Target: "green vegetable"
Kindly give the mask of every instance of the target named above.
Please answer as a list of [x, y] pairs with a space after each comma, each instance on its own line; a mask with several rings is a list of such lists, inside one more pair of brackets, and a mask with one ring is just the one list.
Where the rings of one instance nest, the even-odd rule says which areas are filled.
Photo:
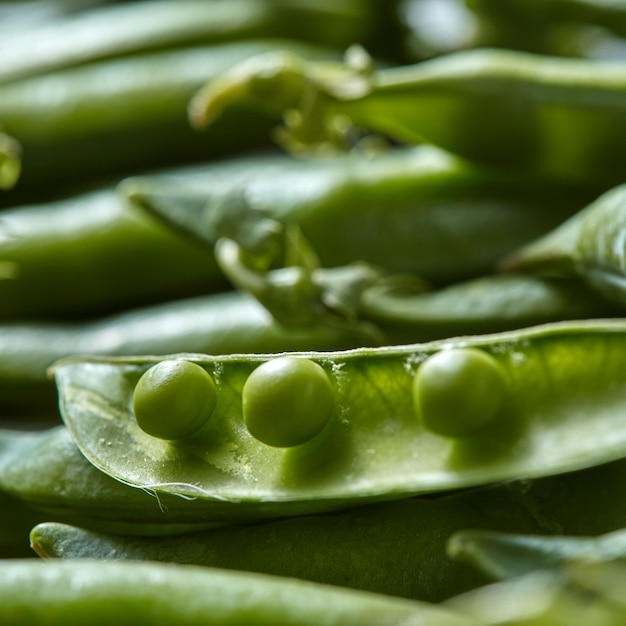
[[[129, 408], [134, 386], [143, 373], [161, 359], [151, 357], [119, 358], [69, 358], [53, 368], [59, 390], [61, 413], [82, 453], [100, 470], [133, 486], [209, 501], [216, 500], [235, 517], [256, 514], [290, 515], [343, 507], [371, 501], [492, 483], [496, 481], [556, 474], [621, 458], [626, 452], [626, 432], [621, 408], [625, 403], [621, 363], [626, 335], [623, 319], [553, 324], [507, 333], [451, 339], [425, 344], [356, 349], [343, 352], [293, 353], [322, 365], [331, 382], [335, 401], [333, 416], [325, 436], [288, 450], [266, 446], [248, 434], [242, 414], [242, 390], [252, 371], [276, 355], [186, 356], [206, 369], [214, 378], [218, 395], [216, 408], [206, 429], [174, 448], [140, 431]], [[506, 412], [483, 433], [453, 439], [428, 432], [419, 422], [412, 401], [413, 378], [421, 363], [440, 350], [455, 348], [474, 348], [486, 352], [501, 367], [508, 384]]]
[[529, 533], [549, 531], [532, 514], [522, 493], [516, 486], [463, 492], [442, 498], [412, 498], [368, 505], [330, 514], [295, 517], [244, 525], [236, 525], [184, 534], [153, 537], [96, 532], [60, 523], [46, 523], [36, 526], [29, 535], [35, 553], [45, 558], [164, 561], [265, 573], [435, 602], [491, 581], [473, 568], [450, 559], [446, 554], [446, 540], [454, 533], [465, 528], [501, 529]]
[[619, 185], [604, 194], [553, 231], [521, 248], [501, 262], [504, 269], [561, 276], [573, 276], [580, 277], [605, 298], [622, 306], [626, 303], [626, 274], [624, 260], [626, 252], [626, 185]]
[[0, 275], [0, 319], [9, 320], [72, 318], [107, 314], [132, 307], [201, 294], [224, 285], [224, 280], [216, 264], [212, 253], [184, 239], [126, 201], [112, 186], [73, 195], [52, 201], [27, 204], [3, 210], [0, 214], [0, 268], [6, 268]]
[[419, 367], [415, 376], [413, 388], [414, 401], [417, 412], [427, 429], [439, 434], [450, 437], [463, 437], [489, 425], [502, 412], [507, 386], [503, 369], [495, 358], [478, 349], [458, 347], [440, 351], [427, 358]]
[[269, 39], [140, 54], [53, 72], [0, 85], [0, 124], [22, 147], [22, 172], [15, 191], [58, 189], [72, 181], [124, 175], [133, 170], [212, 158], [267, 144], [268, 124], [262, 117], [241, 111], [228, 116], [209, 133], [204, 136], [190, 129], [186, 115], [187, 103], [192, 94], [209, 78], [260, 52], [286, 47], [321, 58], [331, 58], [336, 53], [297, 42], [280, 42]]
[[[502, 257], [555, 227], [596, 198], [597, 192], [583, 185], [558, 182], [471, 164], [433, 147], [423, 146], [415, 148], [352, 154], [309, 160], [277, 158], [265, 162], [245, 160], [238, 174], [210, 167], [193, 179], [178, 180], [150, 177], [134, 177], [122, 187], [133, 203], [212, 248], [219, 237], [226, 237], [237, 241], [246, 254], [267, 254], [262, 263], [281, 263], [283, 233], [296, 226], [315, 251], [323, 267], [341, 266], [363, 261], [391, 272], [409, 272], [439, 285], [490, 273]], [[231, 167], [237, 167], [237, 160], [230, 160]]]
[[283, 447], [290, 447], [304, 444], [320, 433], [332, 415], [334, 407], [333, 392], [329, 377], [320, 365], [308, 359], [289, 356], [283, 356], [263, 362], [248, 377], [242, 390], [243, 417], [248, 430], [253, 437], [270, 446]]
[[309, 626], [394, 626], [421, 622], [434, 626], [473, 626], [474, 623], [451, 611], [424, 603], [268, 576], [170, 564], [78, 562], [6, 561], [0, 564], [0, 621], [7, 624], [38, 626], [65, 624], [69, 626], [83, 625], [86, 621], [96, 626], [114, 623], [123, 626], [146, 623], [156, 626]]
[[21, 169], [21, 152], [19, 144], [12, 138], [6, 134], [0, 131], [0, 190], [4, 190], [9, 189], [14, 186], [19, 177]]
[[582, 562], [573, 565], [566, 574], [543, 571], [533, 573], [514, 580], [493, 584], [452, 599], [442, 606], [458, 612], [484, 626], [559, 626], [563, 624], [585, 624], [591, 626], [618, 626], [624, 623], [626, 611], [622, 596], [624, 583], [625, 567], [615, 564], [593, 564]]
[[35, 413], [53, 414], [58, 422], [58, 401], [54, 383], [47, 375], [47, 370], [56, 360], [75, 354], [125, 355], [142, 354], [167, 354], [181, 352], [203, 352], [217, 354], [252, 352], [272, 352], [309, 349], [330, 350], [370, 345], [377, 339], [362, 332], [360, 328], [334, 327], [316, 321], [303, 328], [285, 328], [275, 322], [267, 311], [250, 297], [238, 292], [225, 292], [172, 301], [78, 322], [42, 322], [6, 323], [0, 326], [0, 407], [6, 414]]
[[[262, 110], [283, 121], [282, 145], [295, 151], [317, 148], [345, 149], [350, 147], [350, 126], [378, 133], [407, 144], [429, 142], [462, 156], [479, 162], [518, 167], [571, 180], [588, 181], [607, 186], [624, 181], [620, 157], [626, 129], [626, 106], [622, 95], [626, 81], [626, 65], [622, 62], [606, 62], [550, 57], [496, 49], [479, 49], [453, 53], [419, 63], [369, 72], [349, 64], [317, 63], [285, 51], [276, 51], [249, 59], [237, 67], [211, 79], [195, 97], [190, 108], [191, 120], [198, 128], [211, 124], [234, 104]], [[303, 93], [316, 95], [304, 99]]]
[[214, 382], [206, 370], [193, 362], [181, 360], [165, 360], [155, 365], [144, 373], [137, 383], [133, 395], [133, 410], [139, 427], [148, 434], [166, 440], [178, 440], [190, 436], [205, 425], [215, 407], [216, 393]]
[[475, 567], [493, 579], [506, 579], [524, 575], [537, 570], [555, 569], [566, 569], [571, 562], [581, 561], [592, 562], [611, 562], [618, 561], [626, 564], [626, 531], [622, 529], [595, 537], [571, 536], [551, 536], [516, 534], [497, 531], [464, 530], [454, 534], [448, 542], [448, 553], [455, 559]]
[[96, 8], [83, 6], [81, 11], [53, 20], [44, 20], [27, 28], [15, 28], [0, 40], [0, 58], [4, 59], [0, 72], [0, 82], [8, 82], [56, 70], [149, 51], [231, 42], [255, 38], [289, 37], [297, 40], [344, 48], [356, 41], [366, 44], [374, 41], [374, 32], [380, 18], [384, 15], [390, 38], [392, 29], [399, 35], [399, 20], [392, 20], [393, 7], [386, 11], [362, 0], [345, 0], [310, 3], [270, 0], [144, 0], [139, 2], [119, 2]]

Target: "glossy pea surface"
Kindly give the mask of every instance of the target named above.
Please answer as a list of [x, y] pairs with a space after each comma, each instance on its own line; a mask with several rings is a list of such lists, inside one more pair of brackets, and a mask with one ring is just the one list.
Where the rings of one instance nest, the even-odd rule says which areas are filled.
[[[128, 484], [193, 498], [219, 501], [224, 508], [231, 504], [235, 515], [288, 514], [327, 510], [363, 502], [493, 483], [498, 481], [556, 474], [608, 462], [626, 456], [626, 324], [622, 319], [550, 324], [520, 331], [449, 339], [430, 343], [332, 352], [291, 353], [321, 364], [329, 378], [334, 398], [333, 415], [324, 436], [288, 449], [264, 445], [249, 434], [243, 418], [242, 388], [253, 371], [278, 355], [177, 355], [205, 367], [216, 383], [218, 402], [208, 425], [182, 445], [175, 447], [140, 431], [128, 406], [134, 387], [143, 373], [161, 359], [153, 357], [68, 359], [55, 366], [62, 416], [83, 454], [99, 469]], [[428, 431], [417, 417], [413, 401], [413, 380], [420, 366], [438, 351], [472, 347], [493, 357], [506, 376], [507, 390], [503, 414], [488, 427], [465, 437], [447, 437]]]
[[156, 364], [144, 373], [138, 382], [133, 393], [133, 410], [138, 424], [143, 431], [155, 437], [168, 440], [182, 439], [192, 434], [204, 425], [211, 415], [217, 400], [215, 388], [212, 378], [203, 368], [193, 362], [182, 360], [167, 360]]
[[418, 413], [427, 429], [445, 436], [455, 437], [466, 435], [485, 426], [496, 417], [503, 403], [506, 384], [501, 367], [496, 360], [483, 351], [473, 348], [456, 348], [448, 350], [443, 350], [428, 358], [420, 367], [416, 374], [413, 387], [414, 401]]
[[333, 407], [333, 392], [329, 378], [321, 366], [308, 359], [285, 356], [267, 361], [254, 370], [247, 380], [242, 391], [243, 413], [246, 426], [251, 434], [260, 441], [269, 445], [279, 447], [289, 447], [303, 444], [315, 437], [325, 426], [332, 413]]

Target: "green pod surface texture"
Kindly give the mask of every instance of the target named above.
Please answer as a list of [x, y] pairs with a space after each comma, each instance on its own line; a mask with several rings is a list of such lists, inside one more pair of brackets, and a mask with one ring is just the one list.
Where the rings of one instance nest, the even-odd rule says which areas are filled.
[[238, 176], [232, 176], [232, 170], [225, 170], [223, 177], [211, 167], [180, 182], [172, 178], [134, 177], [124, 183], [123, 189], [134, 203], [167, 223], [212, 247], [220, 234], [214, 225], [217, 218], [234, 221], [237, 200], [242, 197], [247, 205], [231, 228], [255, 233], [268, 218], [284, 226], [296, 225], [312, 246], [324, 267], [364, 261], [392, 272], [411, 272], [436, 283], [446, 283], [489, 273], [499, 260], [524, 242], [530, 241], [554, 228], [594, 199], [597, 195], [594, 188], [530, 177], [520, 172], [506, 172], [469, 163], [433, 147], [422, 146], [412, 149], [395, 149], [369, 154], [355, 153], [303, 160], [276, 158], [258, 166], [244, 160]]
[[[428, 142], [475, 161], [518, 167], [572, 180], [586, 180], [608, 185], [622, 183], [621, 148], [626, 130], [626, 108], [623, 97], [626, 75], [625, 63], [560, 58], [499, 49], [477, 49], [456, 52], [414, 64], [381, 69], [369, 74], [346, 65], [317, 63], [280, 52], [258, 56], [208, 82], [192, 102], [192, 118], [198, 126], [210, 124], [234, 103], [265, 110], [285, 123], [283, 144], [293, 151], [308, 150], [319, 145], [345, 149], [345, 137], [333, 135], [337, 120], [349, 119], [354, 125], [408, 144]], [[301, 107], [301, 94], [312, 90], [318, 97], [314, 107]], [[299, 109], [303, 118], [291, 123], [295, 116], [283, 114], [293, 108]]]
[[[273, 355], [176, 355], [204, 366], [212, 376], [218, 391], [216, 408], [207, 426], [183, 445], [174, 446], [150, 437], [138, 428], [131, 409], [132, 392], [141, 374], [158, 360], [151, 357], [71, 359], [58, 363], [54, 371], [60, 395], [60, 411], [79, 448], [94, 465], [117, 479], [139, 487], [210, 501], [234, 517], [247, 511], [286, 514], [303, 513], [511, 479], [556, 474], [602, 463], [624, 456], [626, 435], [622, 427], [622, 342], [626, 336], [624, 322], [605, 320], [554, 324], [514, 332], [395, 347], [365, 348], [333, 353], [295, 353], [321, 364], [329, 377], [335, 393], [335, 412], [324, 432], [308, 443], [284, 450], [262, 445], [248, 434], [242, 420], [242, 389], [250, 372]], [[507, 387], [503, 408], [494, 423], [471, 436], [453, 439], [425, 431], [413, 405], [411, 388], [418, 366], [433, 353], [456, 347], [474, 347], [491, 356], [502, 370]]]
[[46, 373], [56, 360], [75, 354], [125, 355], [142, 354], [168, 354], [174, 352], [204, 352], [218, 354], [253, 352], [275, 352], [311, 349], [336, 350], [372, 344], [373, 339], [356, 329], [314, 323], [302, 328], [285, 328], [276, 323], [268, 312], [250, 296], [236, 291], [225, 292], [178, 300], [135, 309], [89, 320], [72, 322], [17, 322], [0, 325], [0, 408], [7, 417], [21, 413], [31, 413], [43, 410], [58, 417], [57, 397], [54, 383]]
[[0, 563], [0, 619], [5, 624], [57, 625], [61, 622], [70, 626], [89, 624], [131, 626], [139, 621], [157, 626], [307, 626], [408, 626], [421, 623], [436, 626], [473, 626], [473, 622], [452, 611], [424, 603], [257, 574], [234, 572], [170, 564], [138, 563], [103, 563], [95, 561], [46, 563], [38, 561], [9, 561]]
[[257, 53], [282, 48], [307, 49], [309, 54], [323, 58], [331, 57], [336, 53], [316, 49], [301, 42], [268, 40], [247, 41], [169, 51], [161, 51], [95, 63], [24, 79], [0, 86], [0, 121], [5, 131], [19, 142], [23, 149], [22, 170], [16, 191], [45, 185], [50, 187], [87, 177], [126, 174], [132, 170], [212, 158], [268, 144], [268, 123], [263, 117], [235, 111], [212, 131], [202, 134], [191, 129], [186, 116], [187, 103], [194, 91], [210, 77]]
[[[81, 10], [53, 20], [46, 20], [7, 32], [0, 42], [0, 58], [4, 59], [0, 72], [0, 84], [61, 69], [151, 51], [221, 43], [257, 38], [288, 37], [299, 40], [344, 48], [356, 41], [366, 45], [372, 41], [382, 10], [364, 0], [342, 0], [338, 2], [296, 3], [277, 0], [145, 0], [131, 3], [120, 2], [98, 7], [83, 6]], [[391, 29], [400, 25], [388, 19], [385, 26]], [[76, 45], [77, 41], [88, 41], [90, 45]]]
[[200, 294], [223, 285], [224, 280], [210, 252], [170, 231], [126, 201], [124, 197], [112, 187], [73, 195], [59, 200], [18, 206], [0, 211], [0, 274], [4, 274], [0, 282], [0, 319], [6, 320], [103, 315], [121, 309]]
[[64, 427], [58, 426], [37, 432], [23, 432], [15, 430], [0, 430], [0, 491], [8, 500], [17, 499], [29, 511], [35, 511], [20, 519], [9, 521], [12, 528], [20, 526], [26, 544], [29, 522], [34, 516], [38, 521], [53, 520], [77, 524], [91, 529], [120, 534], [129, 533], [148, 535], [188, 532], [212, 525], [210, 508], [182, 498], [161, 494], [157, 497], [153, 492], [130, 487], [97, 470], [79, 451]]
[[461, 562], [471, 565], [493, 579], [503, 580], [520, 576], [539, 570], [557, 570], [566, 569], [569, 563], [578, 561], [599, 562], [621, 562], [626, 565], [626, 531], [622, 529], [595, 537], [565, 536], [522, 535], [496, 531], [466, 530], [453, 534], [448, 543], [447, 550], [451, 557]]
[[[436, 498], [410, 498], [397, 501], [371, 504], [336, 513], [305, 516], [240, 526], [231, 526], [173, 536], [125, 536], [91, 531], [67, 524], [43, 523], [34, 528], [30, 534], [31, 546], [44, 558], [169, 561], [230, 569], [261, 572], [436, 602], [484, 584], [489, 580], [488, 574], [449, 558], [445, 548], [451, 536], [462, 535], [465, 528], [491, 529], [494, 534], [524, 529], [529, 537], [549, 536], [534, 533], [558, 533], [572, 510], [573, 501], [560, 504], [557, 511], [537, 506], [536, 492], [547, 496], [576, 485], [580, 497], [593, 496], [593, 490], [586, 488], [586, 478], [580, 475], [536, 481], [531, 490], [520, 482], [463, 492]], [[612, 487], [612, 496], [618, 498], [621, 491], [616, 482], [621, 472], [607, 466], [600, 473]], [[603, 514], [597, 513], [592, 523], [598, 522]]]
[[603, 194], [583, 210], [577, 213], [553, 231], [521, 248], [503, 261], [503, 266], [510, 270], [541, 273], [551, 275], [578, 276], [607, 299], [623, 306], [626, 302], [625, 240], [626, 232], [626, 185], [620, 185]]

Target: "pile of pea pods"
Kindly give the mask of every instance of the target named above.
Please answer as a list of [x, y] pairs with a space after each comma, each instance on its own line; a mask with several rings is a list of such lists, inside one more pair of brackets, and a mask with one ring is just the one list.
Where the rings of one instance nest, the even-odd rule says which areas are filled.
[[626, 100], [626, 2], [579, 0], [0, 0], [0, 625], [124, 624], [252, 626], [617, 626], [626, 623]]

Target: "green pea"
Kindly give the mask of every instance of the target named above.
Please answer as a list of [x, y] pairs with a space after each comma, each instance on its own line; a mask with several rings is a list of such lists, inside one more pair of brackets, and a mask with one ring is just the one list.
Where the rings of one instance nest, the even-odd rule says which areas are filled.
[[137, 422], [141, 429], [152, 436], [168, 440], [176, 440], [184, 438], [192, 434], [205, 424], [215, 407], [217, 396], [214, 383], [210, 375], [199, 364], [182, 360], [166, 360], [158, 363], [145, 372], [136, 385], [133, 396], [133, 408]]
[[506, 384], [501, 367], [495, 359], [483, 351], [473, 348], [456, 348], [441, 351], [429, 357], [419, 368], [414, 379], [413, 394], [415, 407], [425, 427], [434, 432], [448, 437], [463, 437], [483, 427], [493, 420], [501, 408], [505, 394]]
[[287, 356], [266, 361], [253, 371], [245, 383], [242, 396], [244, 421], [251, 435], [265, 444], [276, 447], [288, 447], [300, 445], [310, 440], [322, 430], [332, 414], [334, 402], [332, 387], [328, 376], [322, 367], [309, 359]]

